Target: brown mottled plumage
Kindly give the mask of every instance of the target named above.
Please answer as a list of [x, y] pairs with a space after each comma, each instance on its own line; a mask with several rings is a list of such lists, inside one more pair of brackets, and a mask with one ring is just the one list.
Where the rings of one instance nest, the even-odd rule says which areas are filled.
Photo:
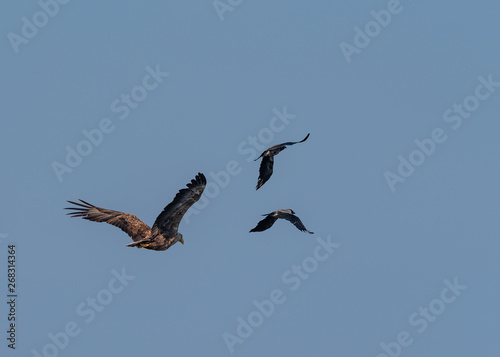
[[186, 211], [201, 197], [206, 185], [206, 178], [202, 173], [198, 173], [198, 175], [184, 188], [179, 191], [171, 203], [169, 203], [159, 215], [151, 228], [134, 215], [97, 207], [80, 199], [80, 203], [69, 201], [68, 202], [76, 206], [65, 208], [73, 211], [67, 214], [73, 217], [81, 217], [88, 220], [98, 222], [105, 222], [119, 228], [128, 234], [134, 242], [126, 246], [162, 251], [167, 249], [174, 244], [179, 241], [184, 244], [183, 235], [177, 232], [179, 224]]

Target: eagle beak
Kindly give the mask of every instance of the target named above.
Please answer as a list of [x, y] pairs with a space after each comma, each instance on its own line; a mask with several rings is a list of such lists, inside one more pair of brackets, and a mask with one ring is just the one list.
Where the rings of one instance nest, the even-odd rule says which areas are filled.
[[180, 240], [180, 243], [184, 245], [184, 241], [182, 237]]

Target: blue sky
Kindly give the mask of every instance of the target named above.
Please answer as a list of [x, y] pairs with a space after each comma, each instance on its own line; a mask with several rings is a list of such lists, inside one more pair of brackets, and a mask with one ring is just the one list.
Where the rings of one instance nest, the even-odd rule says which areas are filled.
[[[6, 2], [1, 5], [3, 128], [0, 132], [2, 218], [0, 233], [2, 301], [7, 301], [7, 245], [16, 245], [16, 350], [9, 348], [4, 331], [1, 356], [138, 356], [193, 355], [276, 356], [443, 356], [498, 355], [499, 313], [498, 207], [500, 78], [498, 36], [499, 2], [483, 1], [475, 3], [404, 1], [276, 1], [139, 2], [134, 0], [84, 3], [79, 1]], [[205, 173], [209, 183], [202, 199], [186, 216], [179, 228], [186, 241], [163, 252], [126, 248], [131, 239], [117, 228], [65, 216], [66, 200], [82, 199], [101, 207], [132, 213], [151, 225], [161, 210], [198, 172]], [[259, 163], [252, 160], [266, 146], [299, 140], [311, 132], [308, 142], [288, 148], [276, 157], [273, 177], [256, 192]], [[264, 214], [282, 208], [292, 208], [314, 235], [304, 234], [283, 220], [264, 233], [248, 233]], [[1, 331], [9, 330], [9, 305], [0, 305]]]

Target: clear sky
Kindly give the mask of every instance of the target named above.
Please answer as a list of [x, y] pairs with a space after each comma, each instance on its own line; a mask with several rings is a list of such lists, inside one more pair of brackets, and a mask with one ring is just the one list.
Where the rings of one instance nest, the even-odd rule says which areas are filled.
[[[426, 356], [496, 356], [500, 354], [499, 212], [500, 49], [498, 43], [500, 3], [496, 1], [319, 1], [119, 1], [95, 2], [42, 0], [3, 2], [0, 6], [2, 115], [1, 148], [0, 301], [1, 356]], [[185, 241], [161, 252], [124, 247], [132, 240], [117, 227], [66, 217], [66, 200], [82, 199], [105, 208], [133, 213], [151, 225], [161, 210], [200, 171], [209, 181], [203, 197], [179, 225]], [[259, 163], [252, 160], [267, 146], [302, 139], [309, 132], [307, 142], [288, 148], [276, 157], [273, 177], [256, 192]], [[7, 255], [9, 243], [16, 245], [15, 351], [8, 347]], [[249, 233], [266, 212], [291, 207], [314, 235], [304, 234], [284, 220], [264, 233]]]

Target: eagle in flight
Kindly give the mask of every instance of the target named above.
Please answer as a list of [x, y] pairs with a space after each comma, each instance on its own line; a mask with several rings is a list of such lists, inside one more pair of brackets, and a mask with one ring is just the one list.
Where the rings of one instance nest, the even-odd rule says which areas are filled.
[[179, 190], [172, 202], [168, 204], [158, 216], [151, 228], [134, 215], [97, 207], [80, 199], [80, 203], [69, 201], [68, 202], [76, 206], [65, 208], [72, 211], [67, 214], [73, 217], [81, 217], [88, 220], [98, 222], [105, 222], [119, 228], [128, 234], [134, 242], [126, 245], [130, 247], [144, 248], [152, 250], [162, 251], [166, 250], [177, 242], [184, 244], [183, 235], [178, 232], [178, 227], [181, 220], [186, 212], [193, 204], [199, 200], [206, 186], [206, 178], [202, 173], [198, 173], [195, 178], [188, 183], [186, 188]]
[[313, 234], [313, 232], [307, 230], [306, 228], [299, 218], [296, 216], [294, 211], [290, 209], [282, 209], [284, 210], [279, 210], [266, 214], [264, 214], [265, 218], [258, 223], [256, 227], [249, 231], [252, 232], [260, 232], [264, 231], [268, 229], [279, 219], [285, 219], [294, 224], [297, 229], [304, 232], [308, 232], [309, 234]]
[[274, 157], [276, 155], [287, 147], [299, 143], [301, 143], [307, 140], [310, 134], [309, 132], [306, 137], [302, 140], [297, 142], [288, 142], [272, 146], [267, 149], [256, 159], [253, 161], [256, 161], [262, 157], [262, 161], [260, 166], [258, 182], [256, 188], [257, 191], [262, 185], [269, 180], [273, 173], [273, 169]]

